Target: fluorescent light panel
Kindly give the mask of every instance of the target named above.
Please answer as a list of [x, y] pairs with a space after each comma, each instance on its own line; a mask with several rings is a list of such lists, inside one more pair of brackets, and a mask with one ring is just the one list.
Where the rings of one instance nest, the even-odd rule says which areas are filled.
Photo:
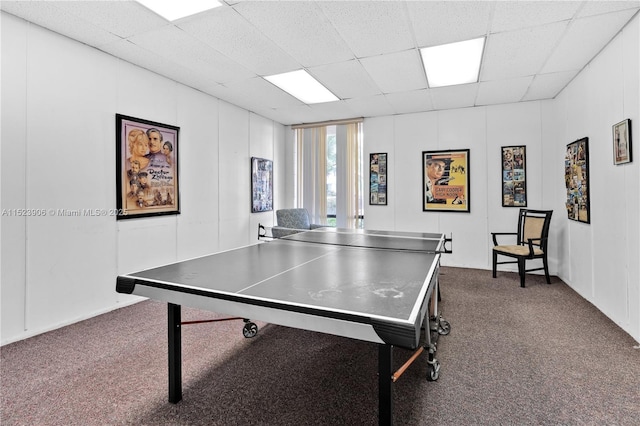
[[336, 101], [340, 100], [324, 86], [315, 79], [308, 73], [308, 72], [300, 70], [264, 77], [268, 81], [295, 97], [306, 104], [311, 104]]
[[481, 37], [476, 39], [420, 49], [421, 54], [428, 81], [429, 87], [438, 87], [478, 82], [479, 73], [485, 42], [485, 37]]
[[201, 12], [221, 6], [221, 4], [216, 0], [136, 0], [140, 3], [170, 21], [172, 21]]

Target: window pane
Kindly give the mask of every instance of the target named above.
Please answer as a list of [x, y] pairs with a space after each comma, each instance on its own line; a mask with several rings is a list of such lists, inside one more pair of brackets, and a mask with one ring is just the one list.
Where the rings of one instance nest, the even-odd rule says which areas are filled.
[[337, 177], [336, 148], [336, 126], [327, 126], [327, 140], [326, 153], [327, 157], [326, 162], [327, 174], [326, 179], [327, 207], [327, 215], [335, 218], [336, 212], [336, 191]]

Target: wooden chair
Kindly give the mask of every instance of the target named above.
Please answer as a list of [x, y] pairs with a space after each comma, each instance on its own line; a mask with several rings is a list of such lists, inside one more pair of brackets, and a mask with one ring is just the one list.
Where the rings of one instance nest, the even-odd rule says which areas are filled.
[[[525, 288], [525, 273], [533, 271], [544, 270], [547, 284], [551, 284], [550, 283], [547, 255], [548, 237], [552, 210], [540, 210], [520, 209], [519, 215], [517, 232], [507, 233], [491, 233], [494, 245], [493, 250], [493, 278], [496, 278], [496, 268], [498, 264], [517, 263], [520, 277], [520, 286]], [[498, 245], [497, 236], [507, 235], [516, 236], [517, 241], [515, 245]], [[525, 269], [525, 262], [534, 259], [542, 259], [543, 267], [529, 269]], [[517, 259], [515, 260], [498, 262], [497, 260], [499, 255]]]

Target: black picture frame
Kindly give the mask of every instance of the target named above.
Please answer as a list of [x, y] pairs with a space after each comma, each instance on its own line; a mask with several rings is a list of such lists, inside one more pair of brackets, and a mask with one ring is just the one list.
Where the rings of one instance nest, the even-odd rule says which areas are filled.
[[517, 146], [505, 146], [501, 147], [501, 155], [502, 171], [501, 175], [502, 187], [502, 207], [517, 207], [519, 208], [527, 207], [526, 152], [526, 145], [519, 145]]
[[255, 157], [251, 157], [251, 212], [254, 213], [264, 212], [273, 210], [273, 164], [272, 160]]
[[590, 223], [590, 188], [589, 179], [590, 175], [589, 166], [589, 158], [588, 137], [585, 137], [568, 144], [565, 156], [565, 181], [567, 197], [566, 202], [566, 206], [568, 218], [572, 220], [586, 223]]
[[422, 151], [422, 171], [423, 175], [422, 190], [422, 197], [423, 211], [454, 212], [470, 213], [470, 149], [465, 149], [452, 150]]
[[149, 120], [120, 114], [116, 114], [116, 220], [180, 214], [179, 167], [179, 127]]
[[388, 205], [388, 176], [387, 172], [388, 160], [388, 153], [371, 153], [369, 157], [369, 162], [370, 166], [369, 171], [369, 192], [369, 205]]
[[615, 165], [619, 165], [633, 162], [632, 161], [632, 150], [631, 119], [626, 119], [617, 123], [612, 126], [613, 140], [613, 160]]

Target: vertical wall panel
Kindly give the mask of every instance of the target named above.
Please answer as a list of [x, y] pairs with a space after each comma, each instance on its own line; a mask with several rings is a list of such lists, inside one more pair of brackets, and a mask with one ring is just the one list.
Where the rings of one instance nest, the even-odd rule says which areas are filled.
[[16, 336], [25, 332], [25, 314], [26, 246], [26, 217], [13, 214], [14, 209], [26, 208], [26, 113], [26, 99], [27, 85], [26, 72], [28, 33], [26, 24], [13, 16], [1, 14], [2, 77], [1, 84], [2, 119], [1, 134], [0, 168], [2, 172], [0, 197], [0, 208], [9, 210], [0, 217], [1, 223], [0, 231], [2, 236], [0, 254], [0, 310], [2, 317], [0, 335], [5, 336]]
[[[2, 217], [1, 304], [2, 344], [21, 339], [117, 308], [141, 299], [114, 292], [117, 275], [248, 243], [249, 217], [249, 145], [272, 151], [274, 128], [283, 133], [285, 127], [256, 115], [257, 131], [250, 136], [249, 112], [226, 104], [220, 109], [219, 100], [2, 12], [2, 208], [22, 208], [45, 209], [45, 217]], [[181, 215], [117, 220], [112, 216], [86, 216], [81, 211], [89, 209], [114, 209], [116, 204], [115, 157], [115, 113], [180, 126], [180, 163]]]
[[218, 167], [220, 206], [219, 214], [220, 220], [220, 248], [224, 249], [249, 244], [250, 188], [250, 173], [249, 112], [225, 102], [220, 102], [219, 144], [220, 150], [219, 156], [221, 160]]

